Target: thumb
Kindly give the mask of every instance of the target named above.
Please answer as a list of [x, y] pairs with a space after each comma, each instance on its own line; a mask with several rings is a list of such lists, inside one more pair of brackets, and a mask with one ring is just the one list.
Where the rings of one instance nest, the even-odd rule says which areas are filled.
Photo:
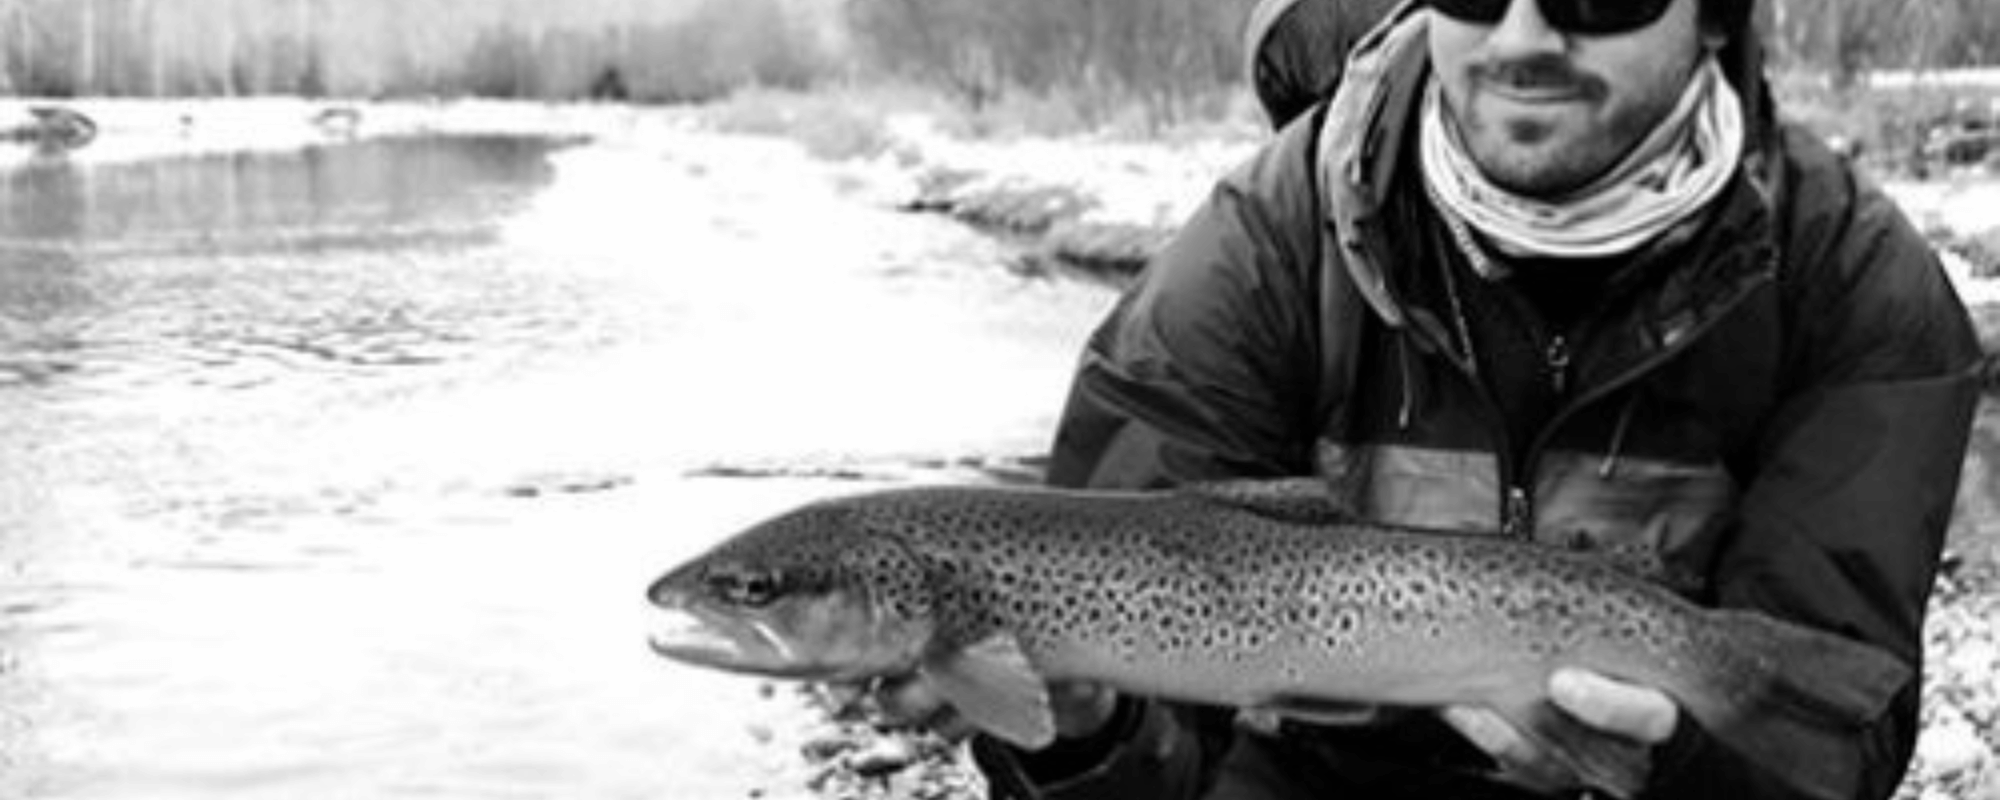
[[1656, 744], [1669, 739], [1678, 723], [1679, 709], [1671, 698], [1656, 689], [1615, 680], [1588, 670], [1567, 668], [1554, 671], [1549, 680], [1549, 697], [1554, 704], [1588, 726], [1645, 744]]

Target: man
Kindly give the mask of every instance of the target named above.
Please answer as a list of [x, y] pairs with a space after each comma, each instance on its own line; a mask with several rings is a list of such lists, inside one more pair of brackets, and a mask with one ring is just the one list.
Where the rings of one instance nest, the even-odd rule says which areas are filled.
[[[1286, 126], [1260, 154], [1223, 181], [1091, 339], [1057, 435], [1050, 481], [1065, 486], [1146, 487], [1225, 477], [1321, 474], [1368, 518], [1409, 528], [1478, 531], [1554, 546], [1647, 556], [1657, 577], [1704, 604], [1746, 608], [1870, 643], [1917, 665], [1922, 621], [1976, 394], [1970, 371], [1978, 355], [1965, 312], [1930, 250], [1887, 199], [1806, 133], [1770, 118], [1746, 0], [1431, 0], [1398, 11], [1359, 44], [1334, 96]], [[980, 738], [975, 753], [1002, 793], [1056, 798], [1503, 798], [1575, 795], [1590, 788], [1484, 709], [1376, 710], [1352, 726], [1234, 726], [1227, 711], [1180, 707], [1090, 686], [1057, 686], [1059, 741], [1029, 754]], [[1782, 764], [1752, 763], [1716, 742], [1662, 692], [1585, 672], [1559, 669], [1548, 687], [1553, 704], [1588, 726], [1648, 746], [1647, 798], [1788, 798]], [[1916, 682], [1848, 744], [1862, 776], [1845, 796], [1886, 798], [1901, 779], [1918, 728]], [[911, 713], [940, 711], [919, 684], [889, 691], [890, 705]]]

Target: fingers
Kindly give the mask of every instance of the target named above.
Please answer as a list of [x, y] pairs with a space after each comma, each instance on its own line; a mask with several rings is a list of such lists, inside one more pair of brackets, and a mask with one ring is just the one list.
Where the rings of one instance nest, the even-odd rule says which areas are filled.
[[1496, 713], [1484, 708], [1465, 706], [1452, 706], [1441, 710], [1440, 716], [1475, 746], [1502, 763], [1527, 762], [1538, 756], [1533, 745], [1514, 728]]
[[1667, 695], [1655, 689], [1617, 681], [1587, 670], [1564, 668], [1552, 673], [1549, 683], [1549, 695], [1553, 703], [1585, 725], [1644, 744], [1655, 744], [1666, 741], [1672, 734], [1678, 722], [1678, 707]]
[[[1556, 709], [1584, 726], [1643, 745], [1657, 744], [1670, 738], [1679, 720], [1678, 706], [1659, 690], [1615, 680], [1587, 670], [1567, 668], [1552, 672], [1548, 684], [1549, 701]], [[1500, 779], [1542, 792], [1580, 785], [1576, 770], [1520, 731], [1498, 713], [1486, 708], [1461, 706], [1442, 709], [1439, 716], [1501, 765]]]
[[1503, 781], [1535, 791], [1549, 793], [1576, 786], [1578, 782], [1573, 771], [1553, 759], [1502, 717], [1491, 710], [1479, 707], [1453, 706], [1440, 710], [1440, 717], [1493, 759], [1500, 766], [1494, 777]]
[[893, 720], [909, 724], [924, 724], [948, 711], [950, 706], [935, 690], [930, 683], [916, 676], [903, 676], [878, 680], [872, 688], [871, 693], [883, 716]]
[[1058, 735], [1069, 738], [1087, 738], [1101, 730], [1115, 715], [1118, 701], [1116, 692], [1099, 683], [1059, 681], [1050, 683], [1049, 695]]

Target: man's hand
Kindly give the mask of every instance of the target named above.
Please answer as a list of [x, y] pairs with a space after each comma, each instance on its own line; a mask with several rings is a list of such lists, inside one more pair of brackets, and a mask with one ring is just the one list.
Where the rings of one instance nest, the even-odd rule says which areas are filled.
[[[929, 682], [917, 674], [879, 681], [869, 686], [839, 685], [830, 688], [834, 701], [843, 706], [859, 703], [869, 706], [887, 723], [925, 727], [951, 740], [964, 739], [977, 729], [957, 713]], [[1049, 685], [1049, 698], [1058, 738], [1088, 738], [1109, 723], [1117, 708], [1117, 692], [1100, 684], [1081, 682], [1054, 682]]]
[[[1587, 670], [1564, 668], [1551, 674], [1547, 691], [1554, 706], [1588, 727], [1644, 745], [1664, 743], [1673, 733], [1679, 721], [1678, 707], [1667, 695], [1655, 689], [1617, 681]], [[1482, 707], [1456, 706], [1443, 710], [1441, 717], [1501, 764], [1501, 778], [1540, 792], [1579, 787], [1582, 782], [1572, 769], [1535, 745], [1495, 712]]]

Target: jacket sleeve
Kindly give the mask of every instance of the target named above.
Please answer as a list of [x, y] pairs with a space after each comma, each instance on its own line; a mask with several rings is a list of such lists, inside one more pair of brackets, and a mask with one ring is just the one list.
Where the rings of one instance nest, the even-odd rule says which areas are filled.
[[[1307, 181], [1305, 134], [1294, 126], [1246, 165], [1223, 180], [1095, 331], [1081, 359], [1056, 433], [1048, 482], [1067, 487], [1150, 488], [1216, 478], [1308, 474], [1314, 437], [1310, 375], [1318, 351], [1312, 333], [1318, 226]], [[1190, 798], [1198, 795], [1232, 735], [1230, 711], [1123, 697], [1120, 728], [1112, 742], [1080, 755], [1060, 741], [1048, 752], [1022, 753], [986, 738], [975, 741], [974, 753], [999, 797], [1019, 796], [1022, 782], [1049, 800], [1100, 798]]]
[[[1814, 243], [1794, 254], [1783, 283], [1789, 315], [1785, 394], [1748, 454], [1748, 481], [1733, 534], [1718, 553], [1713, 598], [1718, 605], [1753, 609], [1881, 647], [1921, 672], [1923, 616], [1953, 505], [1978, 388], [1974, 373], [1980, 354], [1964, 308], [1928, 245], [1883, 195], [1852, 184], [1846, 213], [1817, 215], [1793, 233], [1793, 244]], [[1752, 764], [1694, 731], [1668, 746], [1649, 798], [1788, 798], [1799, 796], [1779, 779], [1785, 766]], [[1873, 722], [1856, 731], [1849, 745], [1860, 776], [1845, 798], [1887, 798], [1895, 791], [1912, 753], [1918, 728], [1919, 681], [1913, 679]]]
[[1048, 482], [1070, 487], [1147, 488], [1204, 479], [1305, 474], [1311, 470], [1317, 371], [1318, 226], [1300, 142], [1283, 139], [1225, 180], [1154, 260], [1093, 334], [1079, 363], [1054, 442]]

